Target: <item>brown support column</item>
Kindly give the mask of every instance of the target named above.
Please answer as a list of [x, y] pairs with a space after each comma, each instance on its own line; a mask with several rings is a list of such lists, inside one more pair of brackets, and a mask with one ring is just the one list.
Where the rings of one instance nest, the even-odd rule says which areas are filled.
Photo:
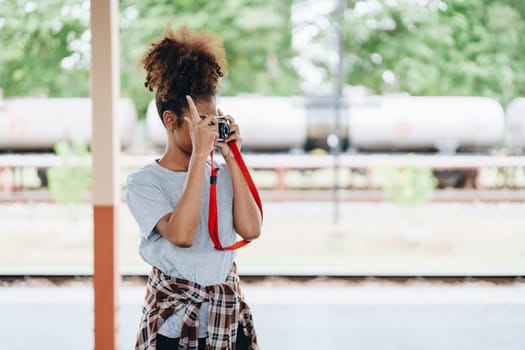
[[91, 147], [93, 158], [93, 196], [94, 230], [94, 322], [95, 350], [115, 350], [119, 348], [118, 337], [118, 288], [120, 280], [118, 265], [118, 216], [119, 190], [118, 159], [120, 148], [117, 119], [120, 90], [119, 83], [119, 57], [117, 20], [118, 16], [118, 0], [91, 0], [91, 32], [92, 54], [91, 77], [92, 113], [92, 138]]
[[119, 348], [118, 333], [118, 288], [120, 280], [117, 258], [118, 235], [116, 234], [118, 225], [118, 219], [117, 206], [109, 205], [94, 205], [94, 225], [95, 229], [94, 250], [95, 257], [94, 276], [93, 280], [95, 301], [94, 302], [95, 323], [94, 327], [95, 337], [95, 350], [115, 350]]

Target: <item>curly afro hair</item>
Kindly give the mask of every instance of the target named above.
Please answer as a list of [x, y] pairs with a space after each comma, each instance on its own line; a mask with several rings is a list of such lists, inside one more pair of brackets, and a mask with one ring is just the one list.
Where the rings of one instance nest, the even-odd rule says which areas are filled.
[[219, 38], [212, 33], [206, 31], [200, 32], [194, 31], [183, 25], [174, 32], [169, 27], [161, 41], [151, 43], [150, 49], [141, 61], [147, 73], [145, 85], [150, 91], [155, 91], [155, 98], [158, 112], [161, 119], [164, 111], [170, 110], [176, 114], [179, 127], [183, 122], [182, 113], [188, 106], [185, 96], [190, 95], [194, 100], [207, 99], [216, 94], [220, 78], [227, 74], [227, 65], [225, 51]]

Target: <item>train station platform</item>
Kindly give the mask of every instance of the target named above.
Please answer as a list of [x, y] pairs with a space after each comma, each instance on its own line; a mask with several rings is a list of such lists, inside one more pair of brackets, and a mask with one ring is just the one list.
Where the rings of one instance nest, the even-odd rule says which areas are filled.
[[[525, 284], [520, 277], [504, 282], [458, 278], [447, 283], [437, 280], [414, 278], [388, 282], [376, 279], [320, 278], [295, 279], [259, 278], [257, 282], [245, 281], [243, 290], [253, 310], [262, 349], [275, 350], [341, 349], [362, 350], [521, 350], [525, 341]], [[433, 272], [472, 276], [473, 267], [485, 274], [500, 276], [498, 272], [487, 272], [486, 266], [514, 276], [524, 276], [522, 272], [509, 269], [523, 266], [522, 204], [507, 203], [487, 204], [432, 203], [406, 211], [390, 203], [341, 203], [341, 227], [337, 230], [330, 226], [333, 206], [325, 202], [272, 202], [265, 205], [264, 237], [238, 253], [239, 271], [244, 275], [259, 271], [259, 275], [294, 273], [370, 275], [374, 270], [393, 275], [393, 271], [414, 275]], [[18, 350], [36, 349], [45, 350], [92, 350], [94, 346], [93, 288], [89, 279], [70, 277], [68, 282], [56, 285], [44, 279], [23, 278], [15, 283], [0, 279], [0, 321], [1, 349]], [[1, 268], [10, 267], [15, 274], [28, 274], [32, 271], [56, 269], [64, 274], [65, 267], [84, 269], [90, 275], [91, 240], [65, 242], [58, 229], [66, 217], [63, 208], [48, 204], [18, 204], [0, 205]], [[144, 279], [125, 280], [119, 291], [119, 339], [122, 350], [132, 349], [144, 295]], [[126, 207], [121, 207], [121, 269], [140, 269], [137, 251], [137, 228]], [[405, 230], [402, 219], [407, 213], [406, 219], [417, 218], [419, 231]], [[90, 212], [89, 206], [80, 209], [83, 215]]]
[[[273, 350], [316, 349], [393, 350], [521, 350], [525, 341], [525, 283], [520, 280], [504, 284], [474, 281], [458, 283], [447, 283], [413, 279], [402, 283], [378, 281], [373, 279], [356, 282], [316, 279], [305, 282], [294, 282], [278, 279], [267, 279], [254, 283], [244, 283], [244, 293], [252, 308], [262, 349]], [[0, 285], [0, 334], [3, 338], [1, 349], [18, 350], [36, 349], [43, 350], [92, 350], [94, 345], [93, 326], [93, 290], [89, 281], [71, 281], [57, 286], [43, 280], [35, 279]], [[127, 350], [133, 348], [145, 288], [140, 282], [130, 280], [123, 283], [119, 292], [119, 305], [120, 349]]]

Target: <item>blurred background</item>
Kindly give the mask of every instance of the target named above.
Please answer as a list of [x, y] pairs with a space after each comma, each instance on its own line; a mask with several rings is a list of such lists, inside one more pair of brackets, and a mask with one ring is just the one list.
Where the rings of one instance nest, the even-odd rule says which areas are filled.
[[[121, 145], [120, 268], [126, 279], [122, 289], [122, 348], [132, 348], [143, 296], [144, 277], [149, 269], [138, 255], [139, 231], [124, 202], [126, 175], [163, 154], [164, 131], [150, 93], [143, 85], [145, 74], [138, 62], [152, 40], [159, 39], [167, 26], [186, 25], [215, 32], [223, 41], [227, 54], [229, 74], [221, 82], [218, 107], [235, 117], [243, 134], [243, 152], [266, 205], [262, 238], [238, 252], [239, 271], [247, 282], [246, 295], [253, 300], [261, 341], [265, 349], [522, 349], [524, 318], [523, 275], [525, 264], [525, 155], [525, 2], [518, 0], [254, 0], [194, 1], [124, 0], [119, 2], [121, 96], [119, 122]], [[91, 132], [89, 0], [0, 0], [0, 309], [5, 316], [19, 314], [18, 309], [36, 311], [32, 320], [22, 317], [0, 326], [0, 333], [15, 335], [9, 349], [30, 349], [33, 339], [50, 338], [41, 349], [66, 349], [74, 339], [84, 339], [75, 349], [92, 348], [91, 276], [93, 263], [90, 145]], [[68, 320], [66, 333], [41, 327], [50, 312]], [[275, 322], [275, 315], [281, 313], [295, 322]], [[331, 341], [314, 338], [317, 333], [326, 335]], [[71, 307], [79, 317], [67, 316]], [[450, 337], [436, 341], [444, 333]], [[27, 333], [39, 336], [25, 339]]]

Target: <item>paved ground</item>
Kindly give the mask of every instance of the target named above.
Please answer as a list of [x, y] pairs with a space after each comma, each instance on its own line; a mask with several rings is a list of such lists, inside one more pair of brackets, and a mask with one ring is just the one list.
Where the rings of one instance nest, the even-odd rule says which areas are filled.
[[[372, 281], [356, 283], [346, 283], [321, 280], [301, 284], [271, 280], [245, 286], [244, 290], [254, 312], [262, 350], [316, 349], [389, 350], [525, 350], [525, 283], [498, 285], [483, 283], [444, 284], [421, 281], [403, 284]], [[488, 205], [431, 204], [407, 210], [390, 204], [365, 204], [345, 203], [341, 204], [341, 227], [331, 227], [331, 205], [327, 203], [272, 203], [265, 207], [264, 237], [240, 252], [238, 259], [241, 273], [258, 271], [308, 273], [327, 271], [334, 273], [407, 272], [463, 273], [475, 270], [483, 271], [521, 269], [524, 265], [523, 205], [504, 204]], [[7, 286], [0, 281], [0, 350], [93, 350], [93, 310], [91, 286], [81, 282], [56, 287], [30, 281], [23, 285]], [[35, 206], [32, 211], [24, 205], [1, 206], [0, 215], [0, 269], [11, 271], [83, 270], [93, 265], [91, 240], [77, 241], [60, 233], [60, 226], [64, 221], [64, 213], [54, 206]], [[120, 291], [120, 337], [123, 350], [132, 350], [145, 287], [127, 282]], [[143, 269], [145, 265], [138, 259], [136, 226], [126, 208], [122, 208], [121, 265], [123, 269]]]
[[[262, 237], [240, 251], [237, 260], [242, 273], [280, 274], [291, 273], [319, 274], [330, 273], [372, 275], [378, 273], [408, 274], [417, 275], [428, 273], [453, 274], [496, 273], [500, 271], [521, 274], [525, 265], [525, 236], [523, 232], [523, 215], [525, 204], [485, 204], [433, 203], [412, 207], [407, 207], [386, 203], [340, 203], [340, 225], [333, 226], [333, 207], [331, 203], [304, 202], [271, 202], [265, 204], [265, 218]], [[93, 265], [92, 208], [86, 205], [79, 208], [80, 222], [70, 223], [65, 210], [62, 206], [40, 204], [30, 205], [20, 204], [0, 205], [0, 272], [17, 272], [25, 274], [36, 274], [48, 271], [80, 273], [89, 273]], [[119, 217], [120, 227], [120, 266], [123, 271], [149, 271], [149, 267], [142, 261], [137, 251], [140, 237], [137, 226], [126, 207], [122, 204]]]
[[[452, 284], [421, 281], [398, 283], [371, 281], [349, 283], [318, 280], [305, 283], [293, 283], [276, 280], [244, 285], [246, 296], [253, 310], [262, 348], [267, 350], [314, 349], [389, 350], [520, 350], [525, 349], [525, 282], [500, 285], [479, 282]], [[0, 287], [0, 335], [2, 342], [0, 349], [13, 350], [84, 350], [93, 349], [93, 308], [91, 286], [79, 282], [57, 287], [31, 283]], [[144, 287], [125, 282], [120, 292], [120, 329], [121, 349], [132, 349], [144, 291]]]

